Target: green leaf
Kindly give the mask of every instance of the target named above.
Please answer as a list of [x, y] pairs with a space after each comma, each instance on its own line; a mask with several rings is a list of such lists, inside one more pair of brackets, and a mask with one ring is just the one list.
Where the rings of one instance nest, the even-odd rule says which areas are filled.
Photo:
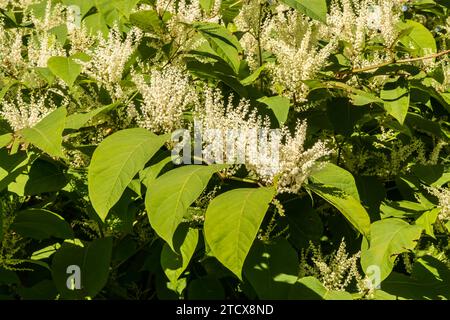
[[20, 175], [25, 172], [29, 164], [36, 159], [36, 154], [28, 154], [24, 152], [18, 152], [14, 154], [9, 154], [8, 149], [0, 149], [0, 192], [7, 187]]
[[418, 22], [410, 20], [406, 20], [405, 22], [400, 22], [399, 26], [401, 30], [405, 30], [410, 29], [404, 36], [399, 39], [401, 43], [413, 51], [413, 56], [423, 56], [432, 54], [437, 52], [436, 42], [432, 34], [425, 26]]
[[284, 124], [286, 122], [291, 104], [289, 99], [285, 97], [281, 96], [275, 96], [271, 97], [265, 97], [258, 99], [258, 101], [266, 105], [267, 105], [268, 108], [272, 110], [276, 117], [280, 126]]
[[246, 86], [250, 85], [256, 81], [260, 76], [263, 70], [264, 71], [266, 67], [267, 66], [263, 65], [258, 68], [251, 74], [247, 77], [241, 80], [240, 81], [242, 85]]
[[210, 202], [205, 215], [204, 231], [206, 240], [213, 254], [221, 263], [235, 274], [241, 280], [242, 268], [246, 257], [258, 232], [269, 205], [276, 193], [274, 187], [265, 187], [263, 188], [247, 188], [237, 189], [221, 194]]
[[444, 135], [441, 128], [440, 124], [434, 121], [425, 118], [415, 113], [409, 112], [406, 117], [405, 122], [405, 124], [412, 128], [421, 130], [434, 135], [437, 137], [442, 138]]
[[5, 82], [3, 83], [2, 84], [2, 88], [0, 91], [0, 100], [3, 100], [4, 97], [12, 87], [21, 83], [20, 81], [16, 80], [11, 80], [7, 81], [3, 80]]
[[127, 19], [134, 8], [135, 8], [139, 0], [113, 0], [115, 1], [107, 0], [95, 0], [95, 5], [99, 12], [107, 18], [108, 22], [113, 22], [110, 20], [118, 20], [122, 14]]
[[274, 243], [266, 244], [260, 241], [255, 241], [245, 261], [243, 272], [246, 278], [255, 290], [259, 298], [263, 300], [282, 299], [288, 299], [289, 288], [292, 284], [280, 281], [277, 281], [280, 275], [285, 275], [297, 276], [299, 271], [299, 262], [297, 254], [287, 240], [281, 239]]
[[165, 243], [162, 250], [160, 259], [163, 270], [170, 282], [176, 283], [181, 275], [187, 267], [195, 251], [199, 239], [198, 229], [189, 228], [186, 224], [178, 228], [174, 236], [174, 245], [176, 252], [173, 251], [167, 243]]
[[34, 69], [49, 85], [53, 85], [54, 82], [56, 77], [55, 78], [54, 72], [53, 74], [47, 66], [46, 68], [40, 67], [35, 67]]
[[416, 218], [425, 212], [428, 208], [419, 203], [405, 200], [400, 201], [386, 201], [382, 203], [380, 207], [381, 215], [382, 219], [390, 217], [403, 218]]
[[240, 58], [239, 53], [243, 51], [237, 38], [227, 29], [223, 26], [217, 24], [211, 23], [194, 23], [193, 25], [208, 42], [211, 47], [216, 53], [216, 54], [230, 65], [233, 69], [236, 75], [238, 74], [240, 65]]
[[155, 164], [144, 169], [140, 174], [140, 178], [142, 182], [147, 188], [155, 181], [162, 170], [166, 165], [172, 161], [172, 157], [168, 157]]
[[436, 221], [438, 215], [441, 209], [439, 208], [434, 208], [434, 209], [427, 211], [420, 216], [415, 222], [416, 225], [420, 226], [424, 229], [425, 233], [429, 235], [434, 238], [435, 238], [434, 232], [433, 229], [433, 225]]
[[179, 279], [176, 283], [169, 282], [168, 283], [165, 274], [161, 272], [156, 274], [156, 282], [155, 280], [157, 298], [163, 300], [176, 300], [180, 299], [183, 295], [183, 291], [187, 288], [187, 279], [183, 278]]
[[63, 3], [67, 6], [74, 6], [79, 8], [80, 10], [80, 15], [83, 16], [95, 5], [95, 1], [93, 0], [62, 0]]
[[[63, 298], [70, 299], [80, 299], [86, 297], [93, 297], [97, 295], [105, 285], [108, 279], [113, 243], [112, 238], [101, 238], [95, 240], [84, 247], [77, 243], [64, 242], [60, 249], [54, 255], [52, 263], [52, 276], [56, 287]], [[81, 289], [77, 289], [71, 290], [67, 288], [67, 279], [71, 275], [67, 273], [68, 267], [74, 265], [80, 267]]]
[[62, 147], [62, 136], [65, 124], [65, 121], [67, 112], [65, 107], [60, 107], [48, 115], [33, 127], [22, 129], [20, 133], [25, 141], [32, 144], [52, 156], [59, 157], [63, 157]]
[[405, 81], [398, 81], [394, 82], [390, 82], [386, 84], [381, 92], [380, 96], [384, 101], [384, 107], [388, 114], [392, 115], [401, 125], [404, 122], [408, 112], [410, 101], [410, 97], [408, 85]]
[[0, 148], [2, 148], [8, 145], [11, 141], [13, 137], [11, 133], [6, 133], [8, 134], [0, 135]]
[[80, 74], [82, 70], [81, 66], [74, 61], [70, 58], [62, 57], [51, 57], [48, 61], [47, 65], [51, 72], [56, 76], [60, 78], [70, 87], [72, 87], [75, 81]]
[[103, 106], [88, 112], [82, 113], [78, 113], [70, 115], [67, 117], [66, 122], [65, 129], [76, 130], [80, 129], [81, 128], [89, 121], [98, 115], [102, 113], [107, 112], [116, 108], [118, 106], [117, 102], [112, 104]]
[[360, 233], [367, 237], [370, 231], [370, 218], [367, 212], [360, 202], [358, 190], [353, 176], [347, 171], [331, 163], [325, 165], [322, 169], [312, 174], [310, 179], [315, 183], [307, 185], [309, 188], [321, 197], [337, 208], [350, 222]]
[[[318, 299], [315, 297], [319, 297], [325, 300], [352, 300], [352, 297], [350, 293], [341, 291], [334, 291], [326, 289], [320, 281], [312, 276], [307, 276], [309, 277], [304, 277], [298, 280], [296, 284], [291, 291], [290, 298], [299, 299], [308, 299], [306, 300], [314, 299]], [[304, 289], [310, 289], [307, 291]]]
[[314, 19], [318, 20], [326, 24], [327, 6], [326, 0], [281, 0], [286, 4], [295, 9]]
[[240, 82], [234, 74], [234, 70], [225, 62], [221, 59], [216, 62], [212, 63], [204, 63], [200, 62], [195, 59], [187, 59], [186, 65], [188, 70], [194, 75], [200, 78], [208, 80], [216, 79], [221, 81], [235, 91], [241, 96], [245, 96], [248, 94], [246, 89]]
[[63, 47], [67, 39], [68, 34], [68, 30], [66, 22], [62, 24], [52, 28], [48, 31], [49, 33], [55, 35], [56, 38]]
[[411, 276], [406, 275], [394, 272], [382, 283], [383, 290], [399, 299], [428, 300], [433, 300], [450, 299], [450, 288], [448, 284], [450, 283], [450, 273], [447, 265], [432, 256], [427, 255], [420, 258], [414, 263]]
[[370, 237], [370, 245], [367, 249], [367, 242], [363, 246], [361, 256], [361, 263], [363, 270], [367, 270], [371, 266], [376, 266], [380, 268], [381, 281], [385, 279], [391, 273], [397, 255], [412, 249], [416, 246], [416, 242], [420, 237], [423, 229], [421, 226], [411, 225], [401, 219], [395, 218], [389, 218], [374, 222], [371, 226]]
[[131, 12], [136, 6], [139, 1], [140, 0], [113, 0], [115, 1], [108, 0], [104, 0], [107, 2], [112, 3], [117, 10], [123, 15], [126, 17], [129, 17]]
[[382, 100], [373, 94], [365, 91], [354, 89], [351, 91], [354, 93], [350, 95], [350, 96], [352, 100], [352, 104], [356, 106], [361, 106], [370, 104], [374, 103], [381, 104], [383, 103], [383, 100]]
[[202, 166], [200, 165], [190, 165], [181, 167], [170, 171], [161, 176], [148, 186], [145, 202], [148, 215], [151, 225], [158, 235], [168, 243], [171, 248], [175, 251], [173, 240], [175, 232], [191, 204], [198, 198], [206, 187], [213, 173], [217, 172], [227, 166], [221, 165]]
[[338, 209], [353, 226], [362, 234], [366, 237], [369, 237], [370, 231], [370, 218], [367, 212], [360, 202], [351, 196], [348, 195], [344, 192], [336, 188], [318, 185], [309, 185], [308, 187], [314, 192], [328, 202]]
[[213, 7], [214, 4], [216, 0], [199, 0], [200, 5], [203, 11], [206, 11], [204, 12], [209, 13]]
[[310, 177], [314, 182], [336, 188], [343, 191], [347, 194], [351, 196], [355, 199], [359, 201], [360, 199], [355, 179], [352, 174], [348, 171], [332, 163], [325, 163], [321, 169], [316, 171], [312, 173]]
[[64, 239], [74, 238], [73, 232], [69, 224], [59, 215], [50, 211], [42, 209], [28, 209], [17, 213], [16, 213], [14, 221], [12, 225], [12, 229], [23, 236], [39, 240], [45, 239], [53, 237]]
[[8, 190], [22, 196], [29, 196], [41, 194], [47, 192], [53, 192], [61, 190], [68, 182], [64, 173], [61, 168], [52, 163], [39, 159], [38, 159], [32, 163], [27, 172], [25, 172], [17, 177], [15, 181], [9, 184]]
[[160, 18], [157, 12], [153, 10], [144, 10], [140, 11], [130, 14], [130, 22], [134, 25], [147, 32], [161, 32], [163, 29], [163, 23]]
[[[240, 11], [242, 8], [244, 1], [240, 0], [222, 0], [220, 5], [220, 14], [225, 24], [227, 24], [231, 22], [238, 16]], [[220, 1], [218, 0], [213, 0], [216, 1]]]
[[40, 260], [49, 258], [52, 255], [62, 246], [58, 243], [56, 243], [49, 246], [43, 248], [32, 253], [31, 258], [33, 260]]
[[99, 12], [87, 16], [84, 20], [83, 18], [83, 23], [85, 24], [87, 29], [91, 35], [95, 36], [99, 32], [101, 32], [104, 37], [108, 37], [107, 36], [109, 32], [106, 21], [103, 15]]
[[98, 146], [93, 155], [88, 171], [88, 179], [89, 197], [95, 210], [100, 218], [104, 221], [109, 211], [120, 198], [122, 194], [133, 178], [145, 165], [155, 153], [159, 150], [166, 140], [167, 136], [158, 136], [142, 128], [135, 128], [133, 129], [126, 129], [115, 133], [107, 138]]

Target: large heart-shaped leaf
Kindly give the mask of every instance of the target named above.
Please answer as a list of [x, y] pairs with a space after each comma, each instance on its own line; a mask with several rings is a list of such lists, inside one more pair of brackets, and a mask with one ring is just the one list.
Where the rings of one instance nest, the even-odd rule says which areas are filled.
[[437, 52], [437, 45], [432, 33], [422, 24], [418, 22], [410, 20], [406, 20], [405, 22], [400, 22], [398, 27], [402, 30], [408, 31], [398, 40], [403, 44], [410, 49], [413, 50], [413, 54], [416, 56], [422, 56], [432, 54]]
[[314, 172], [310, 176], [313, 181], [317, 183], [337, 188], [343, 191], [357, 200], [360, 200], [359, 195], [358, 189], [354, 178], [352, 174], [348, 171], [332, 163], [325, 163], [321, 169]]
[[407, 115], [410, 103], [410, 95], [408, 85], [406, 81], [398, 80], [400, 81], [386, 83], [380, 95], [384, 102], [384, 107], [388, 114], [392, 116], [397, 119], [400, 124], [403, 124]]
[[155, 153], [159, 150], [166, 140], [167, 136], [158, 136], [142, 128], [135, 128], [120, 131], [105, 139], [97, 148], [94, 153], [89, 167], [88, 176], [88, 180], [89, 196], [93, 206], [100, 218], [104, 220], [110, 210], [120, 198], [126, 188], [138, 172], [143, 169], [145, 165]]
[[232, 190], [220, 195], [211, 201], [206, 212], [204, 228], [206, 241], [209, 245], [214, 256], [226, 267], [241, 279], [242, 268], [245, 260], [259, 229], [270, 203], [277, 192], [273, 187], [265, 187], [263, 188], [244, 188]]
[[47, 63], [48, 67], [53, 74], [60, 78], [70, 87], [72, 87], [74, 82], [80, 74], [82, 70], [81, 66], [74, 61], [70, 58], [62, 57], [50, 57]]
[[398, 218], [389, 218], [374, 222], [371, 226], [370, 235], [370, 247], [365, 240], [363, 243], [363, 249], [361, 255], [361, 263], [364, 270], [369, 270], [371, 265], [380, 268], [380, 273], [381, 281], [385, 279], [392, 271], [397, 255], [412, 249], [416, 246], [416, 241], [420, 238], [423, 228], [417, 225], [412, 225]]
[[236, 74], [239, 72], [240, 62], [240, 58], [239, 53], [243, 50], [239, 42], [236, 37], [232, 34], [223, 26], [217, 24], [211, 23], [195, 23], [194, 26], [207, 41], [216, 54], [230, 65], [233, 69]]
[[[101, 238], [94, 241], [83, 247], [79, 241], [71, 242], [64, 242], [60, 249], [54, 255], [52, 262], [52, 277], [56, 287], [63, 298], [72, 299], [79, 299], [87, 297], [93, 297], [98, 294], [105, 285], [108, 279], [113, 243], [112, 238]], [[70, 275], [71, 266], [79, 267], [81, 285], [80, 289], [73, 288], [68, 288], [68, 279]]]
[[266, 105], [267, 105], [268, 108], [272, 110], [280, 125], [282, 125], [286, 122], [291, 104], [289, 99], [285, 97], [281, 96], [274, 96], [272, 97], [265, 97], [258, 99], [258, 101]]
[[369, 236], [370, 230], [370, 217], [366, 210], [359, 201], [359, 193], [353, 176], [347, 171], [333, 164], [326, 164], [323, 169], [312, 174], [311, 179], [315, 184], [308, 184], [308, 188], [337, 208], [357, 230], [367, 237]]
[[191, 165], [178, 168], [170, 171], [158, 178], [148, 186], [146, 197], [145, 201], [149, 219], [152, 226], [158, 235], [165, 240], [174, 252], [173, 237], [175, 232], [181, 222], [189, 207], [201, 194], [206, 187], [213, 173], [219, 171], [225, 167], [224, 165], [213, 165], [209, 166]]

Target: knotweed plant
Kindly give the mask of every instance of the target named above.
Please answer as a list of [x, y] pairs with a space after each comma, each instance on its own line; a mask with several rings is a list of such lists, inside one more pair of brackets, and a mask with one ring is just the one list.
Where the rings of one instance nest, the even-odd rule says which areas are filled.
[[135, 0], [0, 0], [0, 298], [13, 299], [249, 299], [450, 299], [449, 237], [450, 233], [449, 185], [450, 167], [450, 8], [447, 1], [369, 0]]

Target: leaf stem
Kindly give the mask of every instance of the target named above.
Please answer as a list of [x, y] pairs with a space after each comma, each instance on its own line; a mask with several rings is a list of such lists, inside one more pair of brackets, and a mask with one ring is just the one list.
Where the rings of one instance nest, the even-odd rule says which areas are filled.
[[351, 70], [351, 73], [360, 73], [370, 71], [376, 69], [393, 64], [402, 64], [414, 62], [419, 61], [436, 58], [448, 54], [450, 54], [450, 49], [448, 50], [444, 50], [444, 51], [433, 54], [420, 57], [412, 58], [397, 60], [394, 59], [390, 61], [370, 66], [362, 68], [356, 68]]

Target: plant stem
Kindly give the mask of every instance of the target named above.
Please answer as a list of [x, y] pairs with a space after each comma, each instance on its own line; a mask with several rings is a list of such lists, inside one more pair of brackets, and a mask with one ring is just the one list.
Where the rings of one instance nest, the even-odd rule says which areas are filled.
[[228, 179], [226, 180], [232, 180], [247, 183], [256, 184], [260, 186], [262, 186], [258, 181], [250, 179], [245, 178], [241, 178], [232, 176], [226, 176], [219, 172], [217, 172], [217, 173], [222, 180]]
[[357, 68], [352, 70], [351, 73], [360, 73], [373, 70], [376, 69], [393, 64], [402, 64], [414, 62], [419, 61], [436, 58], [447, 54], [450, 54], [450, 50], [446, 50], [441, 52], [425, 56], [415, 58], [411, 58], [399, 60], [394, 60], [396, 59], [387, 62], [374, 65], [362, 68]]

